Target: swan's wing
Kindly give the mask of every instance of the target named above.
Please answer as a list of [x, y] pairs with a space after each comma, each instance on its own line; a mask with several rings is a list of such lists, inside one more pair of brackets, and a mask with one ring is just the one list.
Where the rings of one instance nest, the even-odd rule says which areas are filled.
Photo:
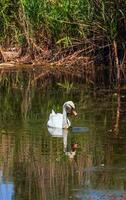
[[60, 113], [56, 113], [58, 114], [51, 113], [49, 118], [49, 122], [48, 120], [47, 124], [50, 128], [51, 127], [58, 128], [62, 128], [63, 115]]

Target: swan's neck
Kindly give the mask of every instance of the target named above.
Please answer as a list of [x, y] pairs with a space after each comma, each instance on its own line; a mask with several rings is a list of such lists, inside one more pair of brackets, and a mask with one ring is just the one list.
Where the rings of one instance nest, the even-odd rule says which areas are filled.
[[69, 126], [67, 118], [67, 113], [64, 105], [63, 107], [63, 122], [62, 127], [64, 128], [68, 128]]

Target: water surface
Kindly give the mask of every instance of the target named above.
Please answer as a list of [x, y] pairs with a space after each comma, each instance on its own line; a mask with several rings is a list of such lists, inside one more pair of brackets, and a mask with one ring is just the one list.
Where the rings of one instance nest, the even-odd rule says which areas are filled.
[[[124, 93], [119, 94], [107, 92], [99, 92], [95, 93], [84, 89], [77, 89], [65, 92], [64, 89], [43, 90], [30, 88], [26, 89], [1, 89], [0, 90], [0, 200], [61, 200], [74, 199], [87, 200], [91, 199], [95, 200], [102, 199], [126, 199], [126, 111], [126, 97]], [[72, 128], [67, 132], [61, 133], [61, 137], [57, 137], [55, 133], [51, 134], [46, 125], [49, 114], [53, 108], [56, 112], [62, 112], [62, 104], [68, 100], [73, 100], [76, 104], [78, 115], [76, 118], [69, 118], [72, 123]], [[77, 147], [73, 150], [74, 145]]]

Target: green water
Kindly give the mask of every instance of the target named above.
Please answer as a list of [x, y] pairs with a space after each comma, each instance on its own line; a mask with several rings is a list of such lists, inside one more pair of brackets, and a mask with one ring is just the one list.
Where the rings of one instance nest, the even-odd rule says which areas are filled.
[[[63, 200], [76, 199], [87, 200], [91, 199], [95, 200], [102, 199], [126, 199], [126, 124], [126, 97], [124, 92], [120, 94], [105, 92], [99, 92], [95, 93], [87, 90], [83, 89], [70, 90], [67, 94], [64, 89], [54, 89], [50, 90], [34, 89], [1, 89], [0, 92], [0, 200]], [[75, 102], [78, 114], [76, 118], [70, 118], [73, 127], [62, 137], [51, 136], [47, 128], [47, 122], [49, 114], [53, 108], [56, 112], [61, 112], [63, 103], [69, 99]], [[71, 153], [73, 144], [77, 144], [77, 147], [73, 154]], [[66, 146], [66, 151], [64, 151], [64, 142]]]

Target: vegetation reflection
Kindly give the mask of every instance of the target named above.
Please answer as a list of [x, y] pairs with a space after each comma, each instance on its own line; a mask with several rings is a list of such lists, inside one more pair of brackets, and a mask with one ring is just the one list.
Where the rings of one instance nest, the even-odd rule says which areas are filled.
[[[4, 91], [3, 96], [0, 94], [0, 108], [1, 112], [0, 119], [0, 157], [1, 163], [0, 167], [3, 172], [3, 176], [7, 183], [10, 179], [14, 185], [14, 195], [13, 199], [65, 199], [74, 198], [74, 189], [76, 190], [82, 187], [87, 188], [96, 188], [100, 190], [105, 189], [117, 189], [123, 191], [125, 190], [125, 127], [125, 96], [121, 93], [113, 94], [101, 92], [97, 93], [74, 89], [69, 93], [62, 89], [47, 91], [43, 89], [37, 89], [29, 87], [25, 89], [9, 89]], [[73, 131], [75, 129], [70, 129], [68, 133], [66, 133], [65, 137], [53, 137], [48, 131], [46, 123], [51, 109], [53, 108], [59, 113], [62, 106], [61, 106], [66, 99], [72, 99], [77, 105], [79, 115], [77, 119], [72, 118], [72, 123], [73, 127], [87, 127], [89, 131], [85, 132]], [[71, 160], [69, 156], [73, 152], [75, 153]]]

